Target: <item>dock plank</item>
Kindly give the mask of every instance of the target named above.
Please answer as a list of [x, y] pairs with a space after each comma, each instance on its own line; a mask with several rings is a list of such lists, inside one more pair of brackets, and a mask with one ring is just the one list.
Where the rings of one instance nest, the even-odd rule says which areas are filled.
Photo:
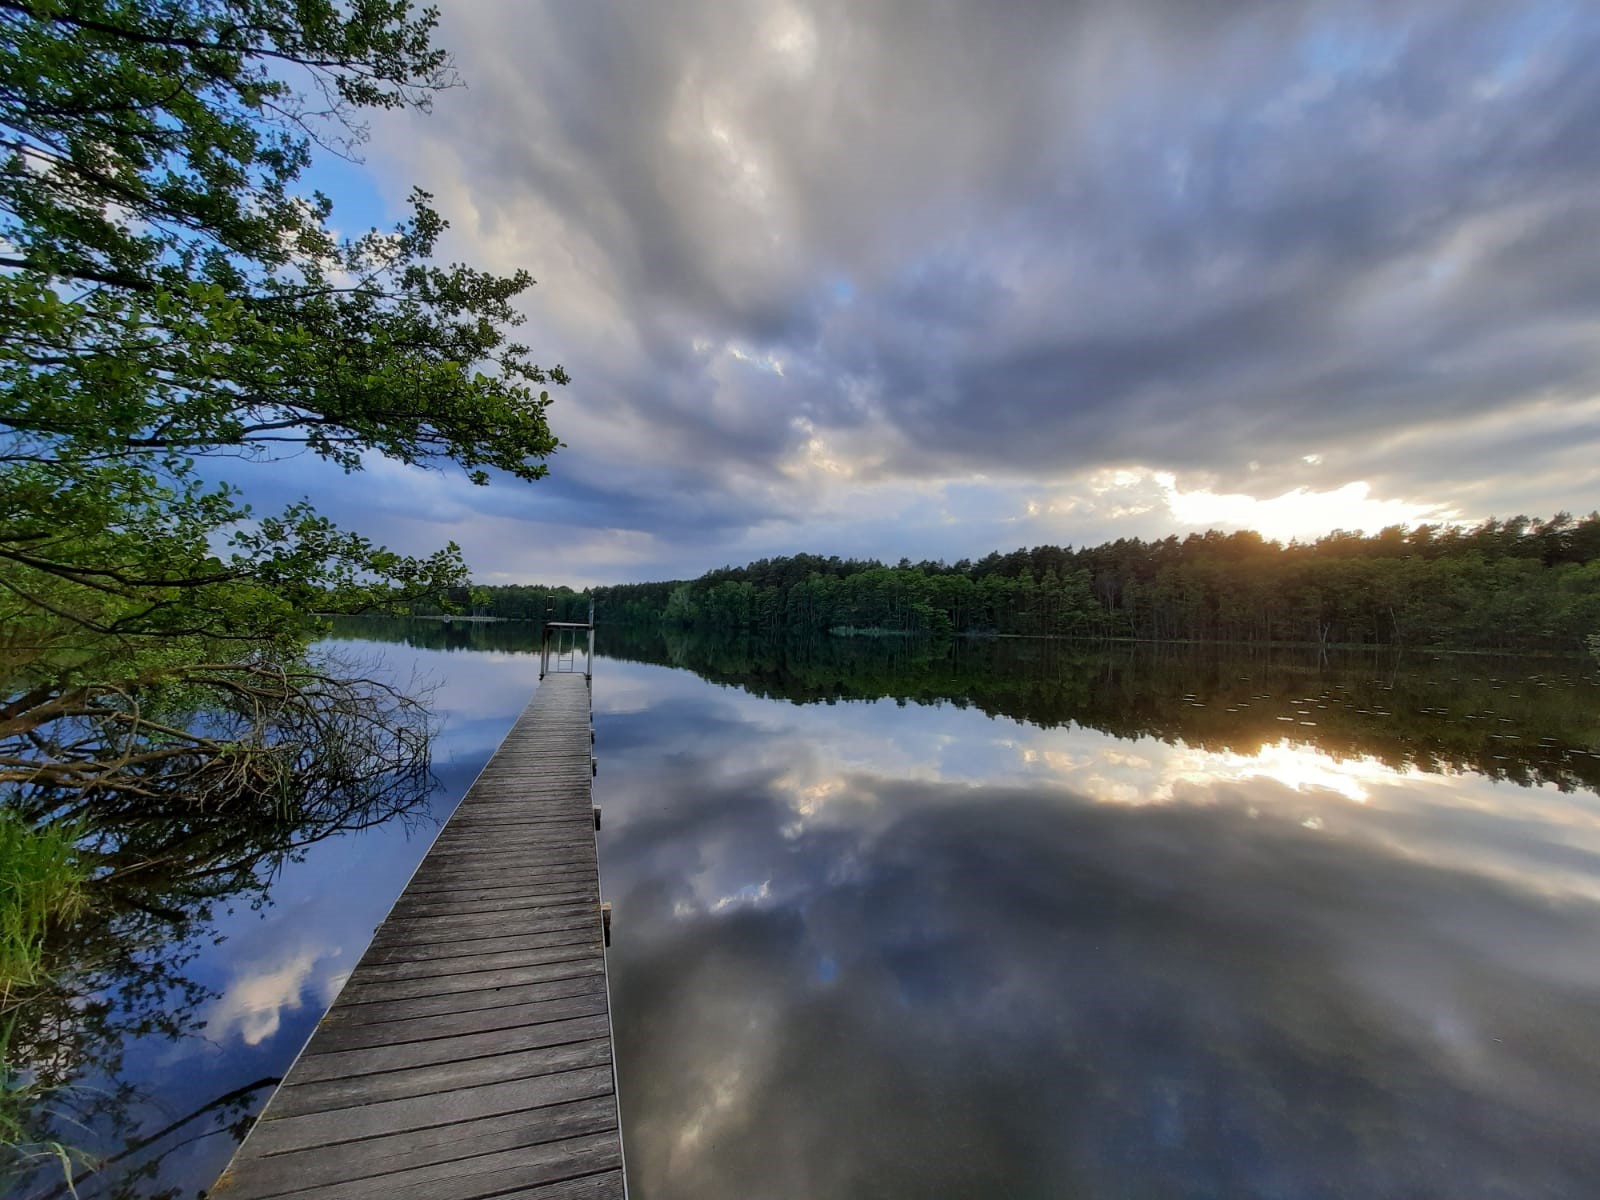
[[457, 1013], [430, 1014], [399, 1022], [329, 1025], [307, 1049], [303, 1058], [314, 1050], [320, 1053], [359, 1048], [408, 1044], [469, 1033], [511, 1029], [544, 1022], [554, 1022], [608, 1011], [604, 992], [596, 991], [561, 997], [539, 1003]]
[[554, 673], [547, 678], [439, 835], [211, 1195], [242, 1200], [271, 1198], [461, 1200], [514, 1195], [534, 1200], [622, 1200], [626, 1196], [600, 913], [600, 886], [593, 819], [589, 689], [583, 675]]
[[444, 1062], [459, 1062], [478, 1057], [605, 1037], [610, 1027], [603, 1013], [593, 1016], [551, 1021], [509, 1029], [479, 1032], [398, 1044], [387, 1044], [369, 1049], [327, 1052], [303, 1058], [297, 1066], [297, 1082], [302, 1083], [348, 1078], [356, 1075], [392, 1071]]
[[485, 953], [406, 961], [391, 960], [374, 964], [364, 977], [367, 982], [385, 982], [432, 976], [475, 973], [505, 967], [515, 967], [576, 960], [598, 952], [600, 947], [592, 942], [587, 941], [565, 946], [546, 946], [490, 951]]
[[312, 1151], [290, 1152], [258, 1162], [247, 1179], [238, 1180], [232, 1193], [239, 1200], [256, 1200], [359, 1179], [378, 1179], [388, 1174], [422, 1166], [454, 1163], [495, 1152], [614, 1130], [616, 1110], [606, 1097], [572, 1102], [536, 1110], [519, 1110], [458, 1125], [351, 1143], [337, 1156]]
[[523, 949], [564, 947], [592, 942], [599, 944], [600, 930], [581, 929], [507, 934], [472, 939], [463, 939], [429, 945], [396, 944], [373, 951], [373, 964], [428, 962], [441, 959]]
[[277, 1119], [355, 1109], [367, 1109], [380, 1102], [410, 1099], [435, 1099], [443, 1094], [528, 1078], [609, 1065], [609, 1046], [605, 1037], [515, 1052], [475, 1057], [330, 1080], [286, 1081], [277, 1097]]

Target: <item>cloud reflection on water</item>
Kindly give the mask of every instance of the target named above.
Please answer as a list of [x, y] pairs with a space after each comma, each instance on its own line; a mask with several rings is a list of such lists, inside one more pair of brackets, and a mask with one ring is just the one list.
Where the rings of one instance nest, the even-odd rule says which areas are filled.
[[[1042, 730], [951, 707], [904, 708], [889, 702], [787, 707], [654, 668], [608, 662], [598, 679], [604, 884], [616, 907], [613, 986], [632, 1190], [637, 1197], [979, 1196], [1580, 1196], [1600, 1166], [1600, 895], [1594, 797], [1338, 757], [1285, 737], [1252, 755], [1148, 738], [1121, 740], [1078, 726]], [[624, 712], [605, 703], [613, 682], [629, 694]]]
[[[1584, 1197], [1600, 1163], [1600, 920], [1593, 682], [1556, 671], [1501, 680], [1504, 664], [1305, 664], [1291, 655], [1167, 661], [1161, 652], [961, 645], [944, 657], [904, 648], [802, 647], [776, 663], [721, 645], [706, 676], [606, 658], [596, 672], [603, 887], [616, 909], [611, 969], [631, 1187], [636, 1200], [881, 1196]], [[164, 1046], [139, 1076], [153, 1087], [149, 1125], [240, 1082], [282, 1072], [432, 834], [394, 826], [320, 844], [274, 885], [275, 907], [218, 920], [229, 940], [196, 960], [196, 974], [223, 995], [205, 1039]], [[515, 640], [515, 630], [448, 632], [432, 627], [384, 650], [395, 673], [439, 679], [438, 817], [448, 811], [533, 689], [538, 660], [476, 639]], [[227, 1151], [214, 1138], [170, 1156], [161, 1179], [201, 1187]], [[1491, 708], [1499, 742], [1458, 723]]]
[[211, 1039], [224, 1041], [235, 1036], [248, 1045], [255, 1046], [277, 1034], [284, 1012], [300, 1010], [308, 993], [321, 991], [319, 1007], [326, 1007], [336, 995], [348, 970], [331, 976], [324, 975], [320, 989], [313, 986], [313, 973], [320, 960], [337, 956], [337, 949], [321, 949], [305, 946], [288, 958], [266, 966], [258, 965], [247, 967], [226, 986], [221, 995], [205, 1012], [206, 1028]]

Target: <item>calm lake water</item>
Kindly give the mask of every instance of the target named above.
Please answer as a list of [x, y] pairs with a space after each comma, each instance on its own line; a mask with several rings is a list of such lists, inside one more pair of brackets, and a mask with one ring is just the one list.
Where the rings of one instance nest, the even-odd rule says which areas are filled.
[[[1585, 663], [1119, 647], [835, 641], [784, 648], [602, 633], [595, 681], [602, 885], [615, 910], [610, 969], [630, 1190], [634, 1200], [872, 1197], [1594, 1197], [1600, 1185], [1600, 682]], [[85, 1094], [121, 1097], [93, 1122], [108, 1154], [231, 1092], [284, 1072], [452, 806], [531, 695], [538, 673], [531, 626], [450, 630], [420, 622], [345, 625], [346, 646], [438, 682], [437, 794], [408, 818], [319, 842], [276, 870], [266, 903], [253, 892], [214, 912], [179, 971], [201, 987], [190, 1028], [124, 1038], [116, 1077], [84, 1077]], [[269, 1089], [259, 1086], [132, 1153], [80, 1195], [191, 1195], [215, 1176]]]

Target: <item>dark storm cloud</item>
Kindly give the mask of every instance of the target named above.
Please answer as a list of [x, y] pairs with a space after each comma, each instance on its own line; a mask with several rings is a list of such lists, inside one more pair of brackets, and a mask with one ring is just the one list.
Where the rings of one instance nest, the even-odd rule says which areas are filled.
[[[702, 546], [829, 530], [818, 499], [844, 482], [891, 489], [849, 510], [863, 528], [891, 529], [915, 482], [988, 477], [1042, 486], [1123, 464], [1256, 495], [1370, 479], [1383, 495], [1485, 513], [1513, 498], [1541, 507], [1580, 506], [1588, 475], [1561, 457], [1508, 467], [1494, 439], [1455, 441], [1451, 428], [1535, 404], [1583, 407], [1600, 391], [1600, 138], [1600, 11], [1566, 3], [1213, 3], [1089, 0], [1071, 5], [720, 4], [580, 5], [487, 1], [446, 7], [444, 33], [471, 88], [442, 98], [431, 118], [380, 128], [372, 163], [391, 181], [426, 179], [455, 223], [450, 250], [494, 266], [533, 269], [529, 340], [575, 374], [551, 417], [571, 448], [553, 463], [560, 481], [463, 503], [655, 537], [659, 554], [694, 561]], [[1433, 461], [1399, 459], [1383, 447], [1429, 426], [1444, 431]]]

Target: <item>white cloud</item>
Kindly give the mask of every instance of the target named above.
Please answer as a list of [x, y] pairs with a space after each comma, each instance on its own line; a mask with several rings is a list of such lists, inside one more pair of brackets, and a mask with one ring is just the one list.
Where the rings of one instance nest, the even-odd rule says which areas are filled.
[[318, 963], [339, 957], [338, 948], [306, 944], [269, 964], [242, 964], [217, 1001], [206, 1012], [206, 1025], [211, 1038], [222, 1042], [235, 1037], [254, 1047], [278, 1033], [284, 1013], [301, 1009], [308, 995], [316, 994], [323, 1005], [331, 1003], [348, 972], [316, 978]]
[[1170, 473], [1157, 473], [1155, 477], [1165, 493], [1167, 508], [1178, 523], [1185, 526], [1253, 529], [1272, 539], [1311, 538], [1335, 529], [1370, 532], [1392, 525], [1411, 525], [1425, 521], [1448, 521], [1459, 515], [1445, 506], [1372, 497], [1369, 483], [1357, 480], [1327, 492], [1298, 487], [1273, 497], [1259, 498], [1243, 493], [1224, 494], [1202, 489], [1182, 490]]
[[358, 493], [354, 514], [408, 551], [456, 537], [481, 577], [584, 583], [685, 575], [746, 555], [812, 550], [913, 558], [971, 556], [1029, 541], [1078, 541], [1248, 525], [1279, 539], [1410, 522], [1579, 507], [1600, 488], [1600, 252], [1594, 239], [1600, 158], [1590, 153], [1600, 30], [1574, 21], [1523, 21], [1516, 3], [1329, 3], [1216, 10], [1148, 0], [901, 20], [885, 7], [789, 2], [642, 9], [620, 22], [589, 6], [489, 1], [445, 8], [442, 33], [472, 87], [441, 97], [434, 115], [376, 120], [369, 162], [392, 202], [421, 179], [451, 222], [443, 256], [536, 276], [520, 338], [574, 374], [549, 414], [565, 448], [545, 483], [471, 489], [442, 477], [380, 468], [352, 478], [295, 468], [318, 502]]

